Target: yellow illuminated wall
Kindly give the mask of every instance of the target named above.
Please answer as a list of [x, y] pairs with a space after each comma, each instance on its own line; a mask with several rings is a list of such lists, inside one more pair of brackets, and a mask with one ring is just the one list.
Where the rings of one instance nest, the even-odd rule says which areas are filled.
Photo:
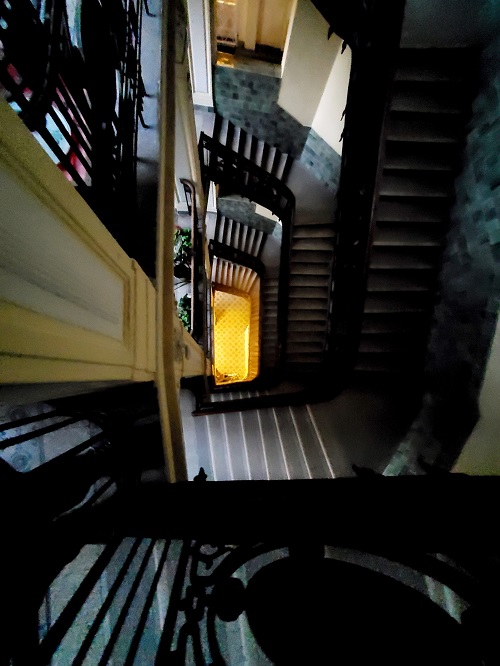
[[249, 354], [249, 342], [251, 318], [251, 300], [248, 295], [234, 290], [222, 289], [217, 288], [214, 292], [214, 355], [215, 377], [217, 384], [248, 380]]

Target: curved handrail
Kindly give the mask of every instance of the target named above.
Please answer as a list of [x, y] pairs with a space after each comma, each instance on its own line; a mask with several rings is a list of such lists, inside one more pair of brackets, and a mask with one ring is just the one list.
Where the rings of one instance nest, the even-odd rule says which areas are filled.
[[267, 208], [278, 217], [282, 224], [282, 239], [281, 246], [278, 309], [278, 355], [282, 366], [286, 346], [289, 287], [289, 272], [291, 237], [295, 208], [295, 195], [283, 182], [248, 159], [201, 132], [199, 146], [200, 161], [202, 172], [203, 185], [207, 190], [210, 181], [217, 183], [224, 192], [237, 193]]

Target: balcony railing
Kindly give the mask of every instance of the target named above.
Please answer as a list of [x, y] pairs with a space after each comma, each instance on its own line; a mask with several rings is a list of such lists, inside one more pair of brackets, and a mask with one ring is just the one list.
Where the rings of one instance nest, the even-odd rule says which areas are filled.
[[142, 0], [83, 0], [82, 4], [67, 3], [63, 0], [34, 1], [24, 0], [0, 0], [0, 83], [5, 90], [7, 100], [59, 168], [74, 185], [126, 251], [130, 251], [133, 234], [133, 216], [136, 198], [136, 161], [138, 129], [144, 92], [141, 74], [140, 53], [142, 14]]
[[[500, 590], [498, 538], [493, 529], [500, 479], [450, 475], [399, 478], [369, 477], [331, 480], [203, 482], [203, 473], [192, 483], [169, 484], [153, 470], [162, 464], [153, 387], [125, 388], [57, 402], [39, 409], [16, 409], [0, 427], [1, 448], [18, 453], [0, 462], [1, 533], [0, 662], [16, 666], [60, 664], [122, 664], [233, 665], [245, 659], [250, 663], [305, 663], [462, 664], [466, 666], [498, 664], [498, 594]], [[32, 469], [22, 471], [27, 449], [38, 459]], [[332, 506], [342, 508], [332, 518]]]
[[200, 162], [202, 170], [203, 184], [206, 191], [210, 182], [218, 183], [220, 195], [236, 193], [267, 208], [281, 220], [283, 230], [280, 257], [279, 299], [278, 306], [278, 344], [280, 360], [283, 361], [287, 332], [290, 251], [292, 227], [295, 209], [295, 198], [292, 192], [283, 182], [254, 163], [211, 138], [201, 133], [199, 145]]

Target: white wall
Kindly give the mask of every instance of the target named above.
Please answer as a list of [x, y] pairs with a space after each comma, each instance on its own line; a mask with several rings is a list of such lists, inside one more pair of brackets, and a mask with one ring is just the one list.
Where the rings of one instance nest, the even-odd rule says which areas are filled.
[[500, 319], [497, 324], [496, 334], [493, 341], [479, 400], [480, 418], [452, 471], [480, 475], [500, 475]]
[[338, 54], [334, 62], [312, 124], [312, 128], [320, 135], [322, 139], [332, 147], [338, 154], [342, 154], [342, 142], [339, 140], [345, 123], [342, 117], [346, 104], [351, 64], [351, 51], [348, 46], [342, 55], [341, 51], [342, 40], [333, 34], [330, 40], [336, 40], [338, 44]]
[[292, 27], [288, 37], [282, 65], [282, 82], [278, 101], [281, 107], [293, 116], [306, 127], [312, 126], [322, 95], [338, 51], [338, 40], [332, 38], [327, 41], [328, 24], [309, 0], [298, 0]]
[[187, 0], [190, 50], [191, 79], [193, 91], [193, 102], [200, 105], [213, 106], [212, 82], [212, 66], [211, 21], [209, 0]]

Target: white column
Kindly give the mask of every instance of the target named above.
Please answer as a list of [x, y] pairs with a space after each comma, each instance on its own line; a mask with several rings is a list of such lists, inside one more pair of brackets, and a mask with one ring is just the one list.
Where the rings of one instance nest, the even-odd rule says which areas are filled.
[[245, 48], [249, 50], [255, 50], [260, 9], [260, 0], [238, 0], [237, 7], [238, 5], [239, 27], [239, 40], [243, 42]]
[[199, 105], [213, 107], [212, 70], [212, 40], [211, 21], [210, 0], [188, 0], [188, 15], [190, 50], [191, 75], [193, 94], [193, 103]]

